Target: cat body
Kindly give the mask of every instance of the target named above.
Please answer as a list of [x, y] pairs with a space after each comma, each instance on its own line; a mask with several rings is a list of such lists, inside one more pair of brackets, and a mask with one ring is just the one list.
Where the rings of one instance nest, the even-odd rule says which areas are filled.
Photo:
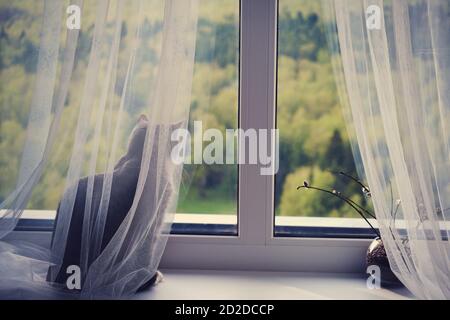
[[[146, 116], [141, 116], [130, 137], [127, 153], [118, 161], [114, 168], [109, 201], [105, 225], [102, 239], [100, 253], [104, 250], [116, 232], [128, 213], [133, 203], [141, 169], [141, 163], [148, 122]], [[63, 262], [60, 268], [55, 276], [56, 271], [55, 267], [50, 267], [46, 279], [64, 285], [70, 275], [65, 272], [70, 265], [80, 266], [81, 248], [84, 216], [89, 177], [85, 177], [79, 180], [76, 186], [77, 190], [64, 253]], [[102, 195], [102, 189], [105, 178], [105, 174], [97, 174], [90, 178], [93, 179], [93, 188], [90, 217], [91, 217], [90, 225], [93, 225], [99, 209]], [[147, 288], [154, 284], [161, 277], [158, 271], [154, 276], [141, 286], [139, 290]], [[92, 255], [93, 248], [89, 247], [88, 267], [97, 257]], [[58, 208], [54, 226], [55, 232], [58, 227], [59, 206]], [[168, 190], [169, 195], [172, 190]]]

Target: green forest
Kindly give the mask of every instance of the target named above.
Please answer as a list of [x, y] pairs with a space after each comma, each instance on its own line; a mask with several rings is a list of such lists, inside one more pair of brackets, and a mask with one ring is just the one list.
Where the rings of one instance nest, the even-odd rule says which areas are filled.
[[[355, 167], [335, 84], [319, 1], [311, 0], [280, 0], [279, 6], [277, 116], [277, 126], [280, 131], [280, 161], [275, 190], [276, 214], [290, 216], [316, 216], [357, 217], [355, 213], [334, 198], [309, 190], [297, 191], [296, 187], [307, 180], [313, 185], [337, 189], [360, 203], [364, 201], [359, 188], [336, 176], [333, 172], [342, 171], [355, 175]], [[20, 157], [23, 146], [36, 70], [42, 7], [41, 1], [28, 0], [12, 1], [0, 0], [0, 202], [12, 191], [17, 179]], [[239, 9], [239, 0], [201, 0], [200, 5], [191, 106], [190, 122], [202, 120], [205, 128], [237, 128], [238, 119]], [[182, 213], [210, 213], [237, 214], [237, 165], [185, 165], [178, 209]], [[35, 190], [28, 207], [33, 209], [55, 209], [63, 191], [67, 167], [59, 163], [70, 155], [71, 137], [66, 133], [64, 140], [54, 152], [49, 166]], [[77, 50], [77, 59], [68, 99], [64, 112], [67, 116], [76, 114], [79, 100], [74, 93], [83, 89], [84, 71], [88, 59], [92, 36], [94, 10], [92, 6], [83, 9], [83, 23]], [[141, 32], [149, 39], [146, 52], [141, 58], [156, 64], [157, 49], [151, 39], [160, 39], [162, 30], [161, 15], [145, 17]], [[139, 83], [136, 90], [136, 106], [130, 109], [129, 119], [135, 119], [143, 103], [139, 99], [147, 90]], [[131, 16], [123, 20], [122, 33], [124, 43], [131, 41], [130, 31], [136, 22]], [[138, 77], [155, 71], [150, 62], [148, 67], [139, 71]], [[156, 6], [148, 12], [162, 12], [156, 1], [148, 1]]]

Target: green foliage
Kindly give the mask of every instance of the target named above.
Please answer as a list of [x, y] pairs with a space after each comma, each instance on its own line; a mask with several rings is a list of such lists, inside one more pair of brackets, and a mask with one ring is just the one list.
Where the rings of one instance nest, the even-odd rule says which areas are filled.
[[[310, 185], [319, 186], [329, 190], [334, 188], [338, 182], [337, 176], [328, 171], [324, 171], [316, 167], [306, 167], [300, 167], [286, 176], [284, 187], [279, 209], [283, 215], [294, 216], [327, 217], [350, 217], [354, 218], [359, 216], [352, 208], [337, 198], [329, 194], [311, 189], [301, 189], [297, 190], [297, 187], [302, 184], [305, 179]], [[350, 199], [358, 203], [364, 203], [360, 193], [354, 192]]]
[[[328, 216], [354, 216], [353, 212], [336, 200], [311, 190], [300, 192], [295, 188], [306, 179], [321, 187], [335, 187], [356, 200], [364, 202], [357, 187], [337, 178], [330, 172], [342, 170], [354, 174], [355, 169], [339, 103], [329, 56], [318, 1], [283, 0], [280, 4], [279, 31], [277, 124], [280, 131], [280, 165], [276, 179], [275, 198], [277, 213], [283, 215]], [[0, 1], [0, 200], [4, 199], [15, 187], [22, 149], [24, 144], [30, 103], [34, 85], [42, 10], [44, 5], [38, 1]], [[221, 10], [217, 10], [217, 1], [203, 0], [200, 5], [191, 108], [191, 120], [202, 120], [205, 128], [236, 128], [238, 123], [238, 58], [239, 38], [237, 13], [238, 1], [220, 1]], [[185, 166], [178, 212], [237, 213], [237, 165], [192, 165]], [[55, 209], [63, 191], [73, 143], [74, 122], [65, 121], [66, 126], [60, 132], [48, 166], [33, 193], [29, 207], [36, 209]], [[137, 61], [142, 63], [133, 86], [133, 101], [126, 121], [131, 121], [142, 108], [148, 106], [148, 78], [155, 75], [163, 26], [162, 21], [152, 16], [145, 18], [141, 28], [144, 50], [138, 52]], [[92, 39], [95, 4], [88, 2], [83, 10], [83, 27], [79, 34], [74, 71], [69, 93], [62, 119], [76, 119], [81, 97], [77, 93], [82, 92]], [[135, 22], [130, 19], [122, 25], [121, 51], [128, 52]], [[125, 53], [119, 57], [118, 81], [114, 90], [118, 102], [124, 85], [123, 80], [127, 63]], [[105, 168], [106, 149], [101, 146], [97, 168]], [[164, 10], [158, 2], [148, 2], [152, 13], [156, 16]], [[89, 158], [93, 142], [89, 134], [86, 153]], [[109, 139], [104, 133], [101, 139]]]
[[280, 130], [280, 168], [276, 178], [275, 201], [276, 213], [280, 215], [324, 216], [339, 216], [354, 217], [358, 215], [337, 199], [310, 190], [300, 192], [295, 188], [305, 180], [317, 186], [339, 190], [365, 206], [365, 201], [360, 196], [360, 191], [357, 186], [344, 179], [337, 179], [333, 172], [344, 171], [356, 176], [356, 171], [350, 145], [346, 133], [345, 125], [341, 112], [330, 58], [326, 45], [324, 30], [324, 21], [321, 20], [320, 11], [311, 1], [297, 1], [283, 0], [280, 4], [279, 37], [277, 122]]
[[24, 140], [24, 133], [18, 123], [14, 121], [9, 120], [2, 122], [0, 129], [0, 202], [5, 199], [8, 194], [13, 191], [17, 178], [19, 159], [22, 149], [22, 144]]
[[355, 172], [356, 170], [353, 159], [351, 149], [348, 143], [345, 143], [342, 138], [339, 130], [335, 129], [323, 157], [321, 159], [320, 164], [322, 168], [327, 168], [334, 172], [338, 172], [344, 170], [348, 172]]
[[299, 11], [294, 14], [289, 11], [282, 11], [279, 22], [279, 28], [284, 31], [279, 33], [279, 52], [281, 55], [285, 55], [297, 60], [301, 58], [313, 61], [317, 60], [319, 50], [326, 45], [326, 40], [318, 22], [319, 18], [316, 13], [311, 13], [305, 18], [302, 12]]
[[335, 181], [335, 177], [329, 172], [323, 171], [316, 167], [310, 167], [306, 166], [297, 168], [294, 172], [288, 174], [285, 180], [283, 191], [280, 204], [280, 210], [284, 215], [303, 216], [328, 216], [330, 212], [330, 208], [336, 207], [338, 203], [337, 199], [329, 195], [311, 190], [305, 190], [297, 191], [297, 186], [303, 183], [304, 180], [308, 180], [312, 185], [328, 186], [328, 187], [333, 185]]
[[235, 64], [238, 51], [238, 47], [237, 26], [233, 16], [227, 16], [225, 22], [219, 23], [215, 23], [205, 19], [199, 19], [198, 26], [198, 32], [196, 54], [196, 61], [211, 64], [213, 63], [218, 65], [222, 68], [230, 64]]

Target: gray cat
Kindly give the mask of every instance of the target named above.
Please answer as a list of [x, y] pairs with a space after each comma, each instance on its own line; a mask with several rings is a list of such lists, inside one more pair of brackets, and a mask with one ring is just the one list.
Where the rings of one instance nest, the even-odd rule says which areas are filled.
[[[141, 162], [148, 123], [148, 119], [142, 114], [133, 130], [129, 141], [127, 153], [122, 156], [114, 168], [110, 197], [106, 221], [100, 252], [102, 252], [113, 236], [123, 221], [132, 205], [136, 190], [141, 167]], [[81, 244], [88, 178], [89, 177], [85, 177], [79, 180], [74, 206], [67, 239], [62, 265], [55, 277], [55, 268], [50, 266], [47, 276], [47, 281], [53, 278], [55, 283], [65, 284], [67, 279], [70, 275], [66, 273], [67, 267], [71, 265], [80, 265]], [[91, 218], [95, 218], [99, 208], [101, 198], [104, 174], [95, 174], [94, 181], [91, 212]], [[141, 286], [138, 291], [145, 289], [153, 285], [161, 276], [158, 271], [154, 276]], [[164, 193], [164, 202], [168, 199], [172, 193], [171, 188]], [[57, 213], [54, 226], [54, 233], [58, 226], [58, 222], [59, 206]], [[89, 256], [88, 261], [88, 265], [92, 264], [96, 257]], [[155, 130], [154, 140], [158, 142], [158, 126]]]

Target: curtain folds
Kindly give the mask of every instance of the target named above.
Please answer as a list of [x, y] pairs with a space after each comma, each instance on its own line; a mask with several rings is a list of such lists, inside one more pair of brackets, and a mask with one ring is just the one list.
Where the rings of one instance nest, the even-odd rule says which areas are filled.
[[[182, 167], [171, 160], [171, 133], [176, 129], [186, 127], [188, 122], [197, 28], [197, 0], [101, 0], [93, 2], [80, 0], [43, 0], [39, 9], [40, 35], [34, 86], [16, 183], [0, 206], [0, 298], [69, 298], [125, 297], [131, 295], [154, 276], [163, 252], [176, 206]], [[58, 213], [50, 250], [36, 245], [14, 241], [11, 234], [24, 210], [31, 207], [30, 199], [38, 198], [39, 182], [56, 171], [63, 173], [62, 185], [43, 187], [54, 188]], [[59, 272], [66, 272], [66, 254], [73, 240], [73, 230], [79, 231], [79, 265], [82, 277], [81, 289], [74, 294], [61, 283], [55, 283]], [[68, 5], [77, 5], [81, 10], [82, 30], [66, 28], [66, 9]], [[127, 200], [130, 204], [119, 221], [111, 221], [111, 212], [118, 211]], [[11, 166], [18, 160], [11, 157]], [[49, 266], [52, 272], [46, 276]], [[79, 223], [80, 229], [73, 229]]]
[[[344, 0], [334, 1], [324, 0], [324, 7], [328, 20], [328, 36], [333, 53], [334, 68], [340, 87], [342, 101], [350, 134], [353, 138], [355, 158], [370, 187], [376, 216], [392, 269], [399, 279], [419, 298], [450, 299], [450, 147], [450, 36], [450, 2], [443, 0], [392, 1], [374, 0]], [[379, 29], [371, 19], [379, 19]]]

